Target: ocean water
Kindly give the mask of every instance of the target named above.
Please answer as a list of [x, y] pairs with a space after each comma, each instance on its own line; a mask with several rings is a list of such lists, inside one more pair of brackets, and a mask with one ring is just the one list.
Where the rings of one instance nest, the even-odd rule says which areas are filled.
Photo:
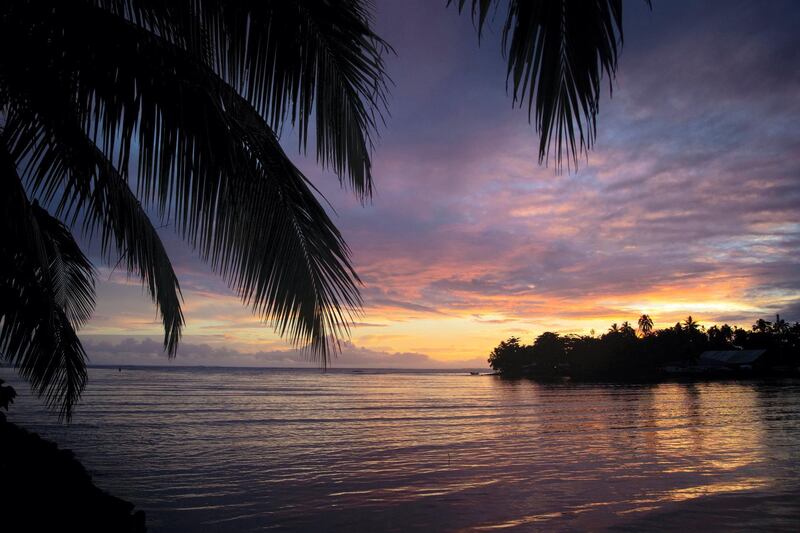
[[21, 393], [8, 418], [75, 451], [99, 486], [147, 511], [149, 531], [424, 531], [666, 529], [800, 530], [800, 381], [632, 385], [541, 384], [460, 373], [236, 369], [92, 368], [86, 394], [71, 425], [61, 426], [7, 369], [0, 369], [0, 377], [14, 384]]

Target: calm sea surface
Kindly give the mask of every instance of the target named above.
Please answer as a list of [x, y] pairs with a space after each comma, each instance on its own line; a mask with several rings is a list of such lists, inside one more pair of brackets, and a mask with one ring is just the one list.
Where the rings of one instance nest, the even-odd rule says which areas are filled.
[[636, 386], [541, 384], [462, 374], [218, 369], [92, 369], [83, 402], [70, 426], [60, 426], [5, 368], [0, 375], [22, 392], [9, 418], [75, 451], [100, 486], [146, 510], [150, 531], [310, 530], [317, 531], [393, 530], [442, 530], [699, 529], [741, 528], [800, 531], [800, 382], [737, 382]]

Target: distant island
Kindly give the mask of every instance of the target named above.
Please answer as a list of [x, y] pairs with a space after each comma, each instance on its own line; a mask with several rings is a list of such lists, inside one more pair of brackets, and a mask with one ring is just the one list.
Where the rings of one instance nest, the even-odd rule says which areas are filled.
[[581, 380], [648, 380], [675, 377], [716, 378], [758, 376], [800, 376], [800, 323], [789, 324], [777, 314], [774, 323], [760, 318], [749, 330], [727, 324], [705, 328], [690, 316], [671, 327], [655, 331], [650, 315], [640, 316], [635, 329], [629, 322], [614, 324], [602, 335], [563, 335], [549, 331], [539, 335], [531, 345], [522, 344], [519, 338], [513, 337], [503, 341], [491, 352], [488, 361], [491, 367], [502, 376], [539, 378], [543, 379], [566, 378]]

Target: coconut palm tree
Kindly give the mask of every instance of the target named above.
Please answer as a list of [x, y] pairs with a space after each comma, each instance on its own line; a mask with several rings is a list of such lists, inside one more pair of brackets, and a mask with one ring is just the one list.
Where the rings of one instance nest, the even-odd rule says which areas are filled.
[[651, 317], [647, 314], [642, 314], [638, 320], [638, 324], [639, 330], [643, 336], [647, 336], [652, 332], [653, 328], [653, 321]]
[[608, 76], [610, 89], [617, 70], [618, 58], [623, 43], [622, 0], [601, 0], [590, 2], [574, 0], [448, 0], [448, 5], [455, 4], [460, 12], [469, 10], [476, 25], [480, 39], [491, 12], [499, 12], [504, 19], [501, 35], [503, 53], [507, 63], [506, 84], [511, 86], [513, 105], [527, 108], [529, 118], [539, 135], [539, 163], [546, 162], [552, 154], [557, 170], [565, 160], [568, 167], [577, 168], [579, 155], [592, 148], [596, 135], [596, 118], [599, 111], [602, 77]]
[[624, 335], [628, 335], [632, 336], [635, 335], [635, 331], [632, 327], [628, 321], [624, 321], [620, 327], [620, 332], [624, 334]]
[[68, 419], [86, 381], [86, 356], [76, 333], [93, 311], [95, 271], [71, 234], [74, 229], [99, 248], [108, 263], [117, 262], [142, 281], [163, 321], [165, 351], [174, 357], [184, 323], [178, 279], [152, 219], [171, 226], [231, 287], [251, 309], [323, 365], [359, 309], [358, 279], [352, 268], [348, 248], [318, 199], [313, 186], [285, 154], [276, 135], [286, 123], [296, 128], [302, 151], [313, 131], [317, 159], [365, 201], [372, 192], [370, 153], [376, 129], [385, 109], [386, 79], [382, 55], [388, 46], [372, 31], [366, 0], [313, 1], [309, 0], [179, 0], [171, 3], [146, 0], [10, 0], [0, 3], [0, 227], [0, 357], [17, 370], [48, 403]]
[[699, 323], [693, 320], [692, 316], [688, 316], [684, 321], [684, 327], [686, 331], [691, 332], [698, 331], [700, 326]]

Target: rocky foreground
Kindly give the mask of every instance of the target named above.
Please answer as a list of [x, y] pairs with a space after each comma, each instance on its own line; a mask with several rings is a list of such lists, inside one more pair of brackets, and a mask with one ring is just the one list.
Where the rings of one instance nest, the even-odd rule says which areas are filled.
[[144, 511], [134, 511], [133, 504], [104, 492], [93, 484], [91, 476], [70, 450], [59, 449], [57, 445], [0, 417], [0, 530], [9, 532], [22, 531], [97, 531], [130, 533], [146, 531]]

